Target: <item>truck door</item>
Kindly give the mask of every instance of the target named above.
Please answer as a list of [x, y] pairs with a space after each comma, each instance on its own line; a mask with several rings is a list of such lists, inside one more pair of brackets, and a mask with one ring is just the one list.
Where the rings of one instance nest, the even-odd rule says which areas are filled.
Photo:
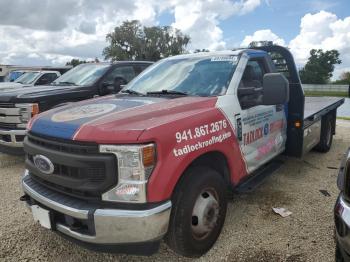
[[261, 89], [263, 85], [263, 75], [268, 72], [264, 58], [255, 58], [248, 61], [237, 90], [238, 98], [241, 108], [240, 114], [236, 114], [235, 118], [237, 135], [242, 153], [245, 159], [248, 173], [251, 173], [263, 164], [270, 160], [284, 150], [286, 138], [286, 118], [284, 105], [275, 105], [271, 106], [257, 105], [262, 92], [257, 91], [253, 93], [247, 92], [247, 88], [253, 87], [257, 90]]

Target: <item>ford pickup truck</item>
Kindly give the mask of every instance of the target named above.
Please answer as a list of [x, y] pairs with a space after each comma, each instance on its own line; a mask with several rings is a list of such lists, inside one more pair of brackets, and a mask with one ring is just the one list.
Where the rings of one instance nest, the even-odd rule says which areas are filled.
[[[108, 63], [89, 63], [80, 65], [67, 72], [55, 80], [51, 85], [37, 86], [34, 88], [25, 88], [21, 87], [4, 90], [0, 90], [0, 152], [11, 154], [23, 154], [23, 141], [25, 134], [25, 129], [28, 122], [33, 116], [41, 112], [73, 102], [79, 101], [97, 96], [101, 96], [120, 91], [120, 86], [127, 83], [152, 63], [150, 62], [136, 61], [126, 62]], [[20, 81], [26, 74], [17, 79]]]
[[162, 238], [174, 250], [183, 256], [198, 257], [207, 252], [217, 240], [225, 220], [227, 205], [227, 198], [233, 190], [241, 190], [256, 178], [272, 171], [269, 167], [273, 160], [281, 154], [300, 158], [312, 148], [324, 153], [330, 149], [335, 131], [336, 109], [344, 102], [341, 98], [305, 98], [293, 57], [286, 48], [271, 45], [258, 48], [182, 55], [164, 59], [150, 67], [131, 82], [118, 94], [81, 102], [44, 112], [31, 120], [28, 126], [28, 134], [24, 142], [26, 170], [22, 180], [24, 194], [21, 198], [29, 207], [35, 220], [44, 227], [55, 231], [64, 237], [93, 249], [148, 254], [156, 251]]

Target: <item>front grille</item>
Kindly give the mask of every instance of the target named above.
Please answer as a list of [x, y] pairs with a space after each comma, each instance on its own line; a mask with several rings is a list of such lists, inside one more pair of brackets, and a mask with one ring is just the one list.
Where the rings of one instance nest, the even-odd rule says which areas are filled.
[[[94, 182], [98, 183], [103, 181], [105, 178], [105, 166], [103, 163], [99, 162], [89, 162], [87, 166], [85, 167], [74, 167], [63, 164], [60, 164], [54, 163], [54, 170], [53, 174], [62, 177], [66, 177], [74, 179], [87, 180], [90, 182]], [[33, 155], [29, 154], [27, 154], [28, 160], [34, 165], [33, 157], [35, 157]]]
[[87, 199], [85, 198], [91, 199], [95, 199], [99, 200], [99, 195], [93, 192], [88, 192], [80, 190], [77, 190], [67, 187], [56, 184], [43, 179], [31, 173], [30, 172], [30, 177], [35, 180], [35, 181], [48, 188], [57, 192], [63, 193], [67, 195], [77, 197]]
[[92, 154], [97, 153], [99, 152], [97, 144], [89, 143], [73, 142], [61, 139], [54, 138], [43, 136], [35, 135], [37, 134], [28, 133], [27, 136], [29, 141], [34, 144], [44, 147], [48, 149], [56, 150], [60, 152], [70, 153], [81, 154]]
[[[32, 177], [42, 184], [54, 190], [81, 198], [94, 197], [100, 201], [101, 194], [113, 186], [117, 184], [118, 180], [117, 167], [117, 161], [114, 155], [110, 154], [105, 154], [99, 153], [98, 145], [93, 143], [87, 143], [53, 138], [45, 136], [40, 136], [33, 133], [28, 133], [24, 141], [24, 149], [26, 153], [26, 166]], [[34, 156], [43, 155], [51, 161], [54, 167], [53, 174], [44, 174], [34, 165]]]
[[4, 103], [0, 102], [0, 108], [14, 108], [15, 106], [15, 104], [11, 103]]
[[9, 129], [7, 130], [13, 129], [17, 129], [17, 125], [12, 123], [1, 123], [0, 121], [0, 129]]

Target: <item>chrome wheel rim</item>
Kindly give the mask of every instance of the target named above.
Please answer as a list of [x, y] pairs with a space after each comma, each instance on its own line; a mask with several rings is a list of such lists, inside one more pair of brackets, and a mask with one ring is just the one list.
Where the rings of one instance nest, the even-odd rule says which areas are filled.
[[218, 195], [214, 189], [206, 189], [201, 192], [197, 198], [193, 209], [192, 216], [191, 226], [192, 230], [192, 234], [194, 238], [199, 240], [204, 239], [212, 232], [215, 227], [216, 227], [219, 215], [219, 208]]

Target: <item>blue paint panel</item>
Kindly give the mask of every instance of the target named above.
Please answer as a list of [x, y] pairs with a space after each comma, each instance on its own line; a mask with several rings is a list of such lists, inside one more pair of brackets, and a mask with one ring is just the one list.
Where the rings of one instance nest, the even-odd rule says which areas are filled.
[[89, 117], [88, 112], [86, 117], [81, 117], [81, 118], [69, 121], [64, 121], [56, 122], [52, 120], [53, 115], [68, 110], [83, 106], [91, 105], [96, 104], [112, 104], [116, 105], [115, 109], [105, 114], [105, 116], [110, 115], [109, 114], [143, 105], [148, 104], [153, 104], [155, 99], [139, 98], [133, 97], [120, 99], [114, 97], [110, 99], [105, 99], [96, 101], [92, 100], [91, 102], [87, 103], [77, 106], [71, 105], [57, 109], [52, 110], [45, 113], [41, 116], [39, 115], [38, 119], [34, 122], [31, 131], [38, 134], [54, 137], [66, 139], [72, 139], [77, 131], [83, 124], [94, 120], [95, 119], [103, 117], [104, 115], [100, 115]]
[[52, 121], [51, 118], [44, 117], [37, 119], [32, 127], [31, 131], [38, 134], [54, 137], [66, 139], [71, 139], [74, 135], [81, 125], [82, 124], [76, 123], [76, 121], [73, 122], [75, 123], [67, 122], [61, 123], [63, 122], [57, 123]]

